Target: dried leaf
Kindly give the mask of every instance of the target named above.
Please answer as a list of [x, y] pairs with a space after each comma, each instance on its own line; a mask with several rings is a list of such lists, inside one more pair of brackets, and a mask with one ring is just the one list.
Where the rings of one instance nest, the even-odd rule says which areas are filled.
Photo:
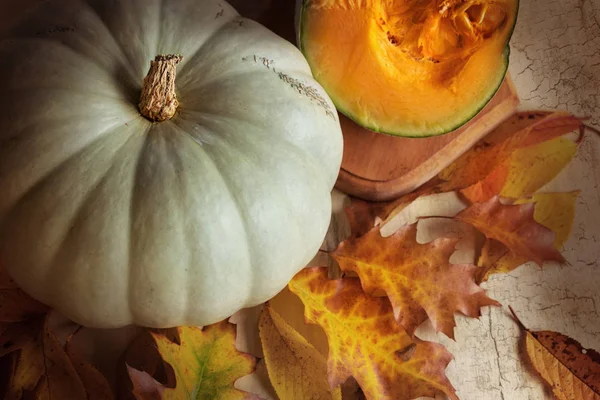
[[482, 306], [499, 304], [486, 296], [484, 291], [474, 282], [479, 269], [473, 265], [450, 265], [449, 260], [460, 238], [441, 238], [425, 244], [419, 244], [416, 240], [417, 227], [415, 223], [397, 231], [391, 237], [383, 238], [376, 229], [358, 239], [352, 238], [342, 243], [332, 255], [338, 262], [343, 271], [354, 271], [359, 275], [362, 286], [368, 294], [372, 294], [379, 289], [384, 291], [388, 296], [394, 309], [394, 315], [408, 334], [412, 335], [414, 331], [428, 316], [436, 330], [444, 333], [452, 339], [455, 324], [454, 313], [458, 311], [470, 317], [478, 317]]
[[555, 397], [559, 400], [600, 400], [600, 353], [592, 349], [586, 349], [577, 341], [557, 332], [545, 331], [530, 331], [519, 321], [513, 310], [513, 315], [525, 333], [525, 347], [528, 360], [535, 369], [551, 388]]
[[576, 153], [578, 148], [578, 144], [566, 138], [557, 138], [552, 140], [543, 142], [529, 147], [515, 150], [510, 157], [510, 165], [506, 182], [499, 194], [503, 197], [516, 199], [523, 197], [528, 196], [535, 192], [556, 177], [572, 160]]
[[233, 387], [236, 379], [254, 372], [255, 360], [251, 355], [237, 351], [235, 344], [235, 338], [236, 334], [235, 325], [225, 321], [201, 329], [194, 327], [177, 327], [180, 340], [180, 344], [173, 343], [162, 334], [152, 333], [154, 339], [162, 358], [174, 369], [177, 382], [175, 388], [165, 388], [163, 392], [163, 398], [179, 400], [203, 398], [210, 399], [243, 399], [247, 397], [247, 393]]
[[497, 240], [506, 246], [514, 255], [523, 257], [528, 261], [534, 261], [540, 266], [546, 261], [566, 262], [559, 251], [554, 247], [555, 233], [534, 220], [534, 204], [514, 205], [504, 205], [495, 197], [485, 203], [475, 203], [454, 217], [458, 220], [470, 224], [481, 232], [489, 239]]
[[351, 204], [345, 209], [346, 215], [348, 219], [353, 237], [359, 237], [364, 235], [378, 225], [383, 225], [383, 223], [390, 220], [395, 215], [400, 212], [419, 197], [428, 194], [430, 189], [425, 187], [413, 192], [412, 192], [393, 201], [385, 202], [370, 202], [354, 198], [351, 200]]
[[[516, 150], [528, 147], [557, 138], [582, 127], [582, 120], [564, 112], [534, 112], [518, 112], [499, 126], [456, 161], [441, 172], [437, 177], [448, 182], [443, 185], [444, 190], [459, 190], [475, 185], [480, 181], [487, 180], [489, 175], [500, 165], [507, 161]], [[523, 167], [523, 161], [515, 168], [517, 173], [523, 171], [518, 169]], [[519, 159], [532, 160], [532, 157], [519, 157]], [[488, 186], [492, 183], [488, 179]], [[543, 147], [541, 151], [547, 151]], [[500, 176], [501, 172], [495, 172]]]
[[330, 400], [341, 400], [341, 392], [340, 387], [330, 390], [327, 379], [327, 363], [325, 357], [318, 352], [305, 338], [296, 331], [267, 303], [263, 309], [260, 320], [259, 329], [269, 377], [280, 399], [299, 400], [309, 399]]
[[581, 191], [574, 191], [570, 192], [536, 193], [529, 199], [522, 199], [515, 202], [515, 204], [521, 204], [534, 203], [534, 219], [541, 224], [553, 231], [556, 235], [554, 244], [557, 249], [561, 249], [568, 239], [570, 235], [575, 217], [576, 201]]
[[20, 399], [25, 392], [33, 392], [35, 398], [40, 400], [67, 399], [86, 399], [86, 392], [82, 382], [66, 352], [61, 344], [49, 327], [46, 319], [39, 318], [38, 322], [39, 330], [35, 340], [26, 343], [20, 351], [14, 366], [9, 386], [7, 399]]
[[505, 185], [509, 174], [510, 162], [506, 160], [496, 167], [492, 171], [486, 178], [460, 191], [463, 196], [472, 203], [485, 202], [498, 195]]
[[131, 381], [133, 385], [132, 394], [136, 400], [162, 400], [162, 395], [165, 389], [165, 387], [159, 382], [154, 379], [151, 375], [146, 372], [138, 370], [128, 365], [126, 365], [127, 370]]
[[3, 268], [0, 267], [0, 322], [17, 322], [22, 321], [33, 315], [44, 313], [48, 311], [48, 307], [27, 295], [21, 290]]
[[387, 400], [407, 400], [423, 396], [433, 397], [437, 394], [445, 393], [452, 399], [457, 399], [456, 393], [445, 375], [445, 369], [453, 357], [444, 347], [438, 344], [411, 339], [396, 322], [391, 305], [386, 297], [377, 298], [366, 295], [362, 290], [357, 278], [346, 278], [335, 280], [328, 279], [326, 268], [311, 268], [300, 271], [288, 285], [291, 291], [300, 297], [305, 306], [305, 317], [307, 322], [320, 325], [327, 335], [329, 344], [328, 369], [328, 379], [330, 387], [338, 387], [351, 376], [355, 378], [368, 399]]
[[82, 382], [87, 394], [86, 400], [113, 400], [114, 396], [110, 387], [106, 379], [96, 368], [81, 357], [73, 348], [71, 344], [72, 336], [68, 338], [65, 346], [65, 350]]
[[158, 329], [152, 330], [144, 329], [133, 339], [124, 353], [118, 365], [117, 378], [117, 398], [124, 400], [133, 400], [135, 397], [133, 392], [134, 388], [129, 367], [136, 370], [145, 372], [166, 387], [175, 388], [175, 376], [173, 370], [168, 365], [164, 363], [159, 353], [150, 331], [157, 332], [167, 337], [170, 341], [179, 343], [178, 333], [176, 329]]
[[[534, 204], [534, 220], [547, 228], [551, 229], [555, 233], [554, 248], [561, 249], [570, 235], [575, 215], [576, 200], [580, 192], [575, 190], [574, 192], [558, 193], [535, 193], [532, 198], [519, 200], [514, 204]], [[492, 274], [509, 272], [530, 260], [525, 257], [516, 255], [510, 252], [506, 246], [494, 240], [488, 239], [484, 245], [478, 264], [482, 268], [481, 279], [483, 281], [487, 280]]]

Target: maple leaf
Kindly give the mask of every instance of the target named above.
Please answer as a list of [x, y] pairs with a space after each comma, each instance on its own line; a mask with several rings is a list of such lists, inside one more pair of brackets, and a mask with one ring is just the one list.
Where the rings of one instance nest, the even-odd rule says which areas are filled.
[[549, 331], [532, 331], [526, 328], [516, 315], [511, 307], [510, 309], [514, 318], [525, 333], [525, 348], [528, 360], [543, 379], [552, 389], [554, 396], [559, 400], [571, 400], [575, 399], [588, 400], [600, 400], [600, 353], [592, 349], [584, 349], [579, 342], [560, 333]]
[[450, 265], [449, 260], [460, 238], [441, 238], [425, 244], [420, 244], [416, 241], [417, 225], [413, 223], [384, 239], [376, 228], [358, 239], [352, 238], [345, 241], [331, 254], [339, 264], [343, 271], [354, 271], [359, 275], [362, 286], [369, 295], [380, 289], [387, 294], [393, 307], [395, 317], [410, 336], [428, 315], [437, 331], [441, 331], [453, 339], [453, 329], [455, 325], [454, 312], [458, 311], [470, 317], [480, 317], [480, 307], [499, 304], [488, 297], [475, 281], [479, 268], [473, 265]]
[[[533, 217], [535, 221], [549, 229], [555, 233], [554, 248], [561, 249], [568, 238], [570, 234], [575, 216], [575, 207], [579, 191], [563, 193], [536, 193], [531, 198], [519, 200], [513, 204], [534, 204], [534, 210]], [[482, 272], [480, 280], [487, 280], [491, 274], [510, 272], [521, 265], [529, 261], [526, 257], [517, 255], [510, 252], [506, 246], [494, 240], [488, 239], [484, 245], [478, 264], [482, 268]]]
[[301, 335], [295, 330], [267, 303], [263, 309], [260, 320], [259, 329], [267, 368], [270, 380], [279, 398], [293, 400], [313, 399], [330, 400], [342, 400], [340, 387], [330, 390], [327, 379], [327, 365], [325, 357]]
[[433, 397], [437, 394], [445, 393], [450, 399], [457, 399], [454, 389], [443, 372], [453, 357], [442, 345], [412, 339], [396, 322], [390, 302], [386, 297], [372, 297], [365, 294], [357, 278], [328, 279], [326, 268], [315, 267], [302, 270], [288, 283], [289, 289], [300, 298], [305, 307], [305, 317], [307, 322], [320, 325], [325, 332], [329, 342], [328, 369], [328, 380], [331, 389], [343, 384], [351, 375], [355, 378], [368, 399], [389, 400], [407, 400], [423, 396]]
[[65, 350], [48, 325], [48, 317], [32, 320], [32, 325], [38, 328], [34, 339], [23, 344], [20, 350], [13, 359], [12, 373], [8, 387], [7, 398], [20, 399], [26, 393], [31, 392], [36, 399], [84, 399], [88, 397], [82, 381]]
[[475, 203], [458, 214], [454, 218], [460, 221], [470, 224], [481, 232], [489, 239], [493, 239], [505, 245], [514, 255], [522, 257], [528, 261], [534, 261], [540, 266], [546, 261], [566, 262], [559, 251], [554, 247], [555, 233], [534, 220], [534, 204], [512, 205], [502, 205], [497, 196], [484, 203]]
[[201, 398], [206, 399], [246, 399], [249, 394], [233, 387], [236, 379], [254, 372], [255, 360], [251, 355], [238, 351], [235, 346], [235, 325], [223, 320], [222, 322], [208, 326], [203, 329], [194, 327], [177, 327], [179, 344], [172, 342], [164, 334], [150, 332], [164, 361], [168, 363], [173, 369], [176, 377], [176, 384], [174, 388], [163, 387], [161, 383], [156, 381], [156, 390], [150, 391], [151, 385], [147, 378], [144, 382], [140, 381], [146, 372], [136, 373], [135, 368], [127, 367], [135, 388], [137, 390], [136, 399], [148, 399], [153, 397], [144, 397], [149, 393], [154, 396], [156, 392], [160, 392], [163, 399], [173, 399], [180, 400]]

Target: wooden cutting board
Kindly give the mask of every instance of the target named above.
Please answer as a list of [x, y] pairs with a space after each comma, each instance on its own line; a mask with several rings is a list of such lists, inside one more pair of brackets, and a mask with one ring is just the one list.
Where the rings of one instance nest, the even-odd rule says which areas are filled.
[[374, 201], [390, 200], [414, 190], [428, 181], [470, 148], [479, 140], [516, 111], [519, 100], [511, 78], [507, 75], [504, 82], [490, 103], [474, 118], [461, 128], [445, 135], [429, 138], [400, 138], [370, 131], [359, 126], [348, 118], [340, 114], [341, 123], [344, 137], [344, 152], [341, 170], [336, 185], [339, 190], [356, 197]]

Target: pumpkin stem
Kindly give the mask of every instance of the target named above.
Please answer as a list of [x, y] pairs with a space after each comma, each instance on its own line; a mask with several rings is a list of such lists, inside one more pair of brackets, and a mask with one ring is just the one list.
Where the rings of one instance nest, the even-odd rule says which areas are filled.
[[154, 60], [150, 62], [150, 68], [148, 74], [144, 79], [139, 106], [139, 110], [142, 115], [149, 120], [155, 122], [161, 122], [170, 119], [175, 113], [179, 103], [176, 97], [175, 89], [176, 65], [184, 58], [180, 55], [157, 55]]

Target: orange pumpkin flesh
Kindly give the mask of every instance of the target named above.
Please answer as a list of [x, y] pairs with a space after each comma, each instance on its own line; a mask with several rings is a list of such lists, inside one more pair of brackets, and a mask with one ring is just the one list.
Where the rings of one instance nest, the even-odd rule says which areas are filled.
[[453, 130], [470, 120], [493, 96], [502, 82], [507, 70], [509, 51], [508, 44], [517, 16], [519, 0], [304, 0], [300, 21], [299, 42], [315, 77], [325, 88], [339, 110], [359, 124], [372, 130], [400, 136], [419, 137], [443, 134]]

